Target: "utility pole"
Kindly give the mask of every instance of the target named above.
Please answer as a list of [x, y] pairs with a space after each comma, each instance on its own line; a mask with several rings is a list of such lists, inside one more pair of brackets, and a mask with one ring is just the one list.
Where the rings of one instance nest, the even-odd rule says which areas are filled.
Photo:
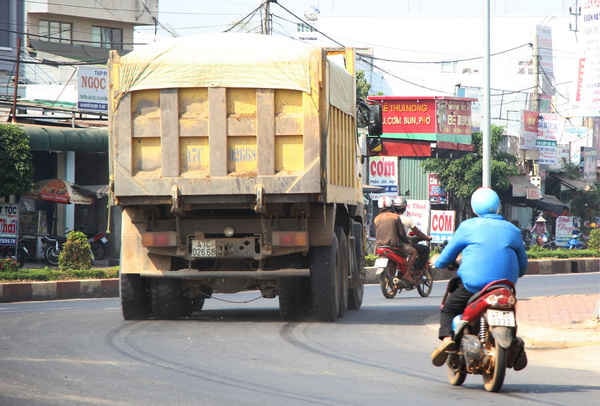
[[276, 0], [266, 0], [264, 4], [264, 13], [265, 15], [263, 21], [262, 33], [266, 35], [272, 35], [272, 15], [270, 11], [270, 3], [275, 3], [278, 1]]
[[491, 161], [490, 157], [491, 153], [491, 129], [490, 118], [491, 108], [490, 89], [491, 85], [490, 72], [491, 68], [490, 41], [490, 0], [485, 0], [484, 25], [484, 39], [485, 37], [484, 65], [483, 74], [484, 78], [483, 115], [483, 121], [481, 126], [482, 136], [482, 187], [491, 187]]
[[578, 23], [579, 17], [581, 14], [581, 8], [578, 4], [578, 0], [575, 0], [575, 11], [573, 11], [572, 7], [569, 7], [569, 13], [570, 15], [575, 17], [575, 23], [573, 27], [573, 24], [569, 23], [569, 30], [575, 32], [576, 34], [579, 30], [578, 27]]
[[11, 121], [13, 124], [16, 123], [16, 119], [17, 109], [16, 105], [17, 101], [19, 80], [20, 60], [21, 36], [17, 36], [16, 41], [16, 60], [14, 80], [13, 102], [11, 112]]

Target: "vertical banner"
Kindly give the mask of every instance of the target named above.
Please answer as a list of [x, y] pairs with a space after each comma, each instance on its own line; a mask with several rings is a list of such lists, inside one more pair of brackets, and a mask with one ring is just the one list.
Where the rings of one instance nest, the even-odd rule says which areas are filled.
[[445, 189], [440, 185], [439, 178], [437, 173], [428, 173], [428, 196], [430, 204], [447, 204], [447, 195]]
[[19, 217], [18, 212], [18, 206], [11, 204], [0, 204], [0, 246], [16, 246], [18, 235], [18, 221]]
[[575, 223], [575, 217], [571, 216], [560, 216], [556, 218], [555, 229], [555, 241], [557, 246], [564, 247], [568, 246], [568, 242], [571, 238], [574, 229], [576, 228]]
[[440, 210], [431, 210], [431, 228], [429, 233], [432, 238], [432, 243], [442, 243], [447, 240], [450, 240], [455, 230], [455, 212], [451, 210], [442, 211]]
[[430, 208], [429, 201], [425, 200], [407, 200], [407, 206], [405, 214], [412, 219], [417, 227], [423, 232], [427, 234], [428, 233], [429, 217]]

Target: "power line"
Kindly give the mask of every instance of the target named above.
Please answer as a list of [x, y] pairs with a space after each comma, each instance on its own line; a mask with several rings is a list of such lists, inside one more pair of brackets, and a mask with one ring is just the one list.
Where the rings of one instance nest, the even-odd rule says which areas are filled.
[[[25, 35], [29, 37], [33, 37], [46, 39], [50, 40], [52, 39], [57, 41], [52, 43], [58, 43], [62, 38], [58, 37], [46, 36], [37, 34], [33, 34], [26, 31], [22, 31], [12, 30], [4, 28], [0, 28], [0, 31], [5, 32], [12, 33], [20, 35]], [[79, 40], [74, 40], [76, 41], [70, 40], [72, 42], [68, 43], [63, 42], [63, 44], [78, 45], [73, 43], [73, 42], [85, 44], [99, 44], [99, 41]], [[147, 45], [147, 43], [123, 42], [114, 42], [114, 44], [125, 45]]]
[[[397, 63], [412, 64], [445, 64], [463, 62], [472, 61], [476, 60], [483, 59], [483, 56], [449, 60], [431, 61], [418, 61], [402, 60], [376, 57], [365, 54], [359, 54], [360, 55], [367, 56], [372, 59], [381, 61]], [[491, 54], [491, 56], [495, 56], [511, 52], [518, 49], [525, 47], [530, 47], [533, 45], [530, 43], [526, 43], [508, 49]]]

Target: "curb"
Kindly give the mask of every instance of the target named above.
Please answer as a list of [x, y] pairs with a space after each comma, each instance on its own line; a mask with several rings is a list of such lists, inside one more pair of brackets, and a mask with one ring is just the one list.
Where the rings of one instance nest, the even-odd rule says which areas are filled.
[[6, 283], [0, 284], [0, 302], [28, 301], [43, 300], [86, 298], [115, 297], [119, 295], [119, 278], [108, 279], [52, 281], [44, 282], [24, 282]]
[[[22, 282], [0, 283], [0, 302], [65, 299], [111, 297], [119, 297], [119, 278], [109, 279], [75, 280], [40, 282]], [[600, 258], [581, 259], [530, 260], [527, 272], [528, 275], [541, 274], [600, 272]], [[376, 267], [365, 267], [365, 282], [369, 284], [379, 284], [375, 272]], [[434, 280], [447, 280], [456, 273], [440, 269], [434, 271]], [[600, 314], [600, 304], [598, 310]]]
[[[577, 273], [600, 272], [600, 258], [564, 259], [560, 259], [556, 258], [551, 260], [529, 260], [528, 267], [526, 275], [560, 274], [571, 273]], [[365, 267], [365, 282], [371, 284], [378, 284], [379, 282], [375, 274], [376, 267]], [[441, 269], [435, 269], [433, 275], [435, 280], [446, 280], [455, 275], [455, 272]]]

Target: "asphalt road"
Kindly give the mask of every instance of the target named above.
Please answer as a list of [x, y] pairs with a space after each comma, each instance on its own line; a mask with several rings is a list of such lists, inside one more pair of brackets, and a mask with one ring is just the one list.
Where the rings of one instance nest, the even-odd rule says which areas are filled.
[[[287, 323], [279, 320], [276, 300], [257, 299], [258, 293], [220, 295], [207, 301], [202, 312], [187, 320], [127, 322], [122, 320], [118, 299], [94, 299], [0, 304], [0, 405], [371, 405], [398, 403], [412, 405], [458, 404], [463, 405], [497, 404], [534, 405], [596, 405], [600, 394], [600, 376], [595, 372], [570, 368], [568, 364], [555, 367], [532, 363], [522, 372], [508, 371], [502, 393], [485, 393], [480, 376], [469, 376], [463, 387], [453, 387], [446, 383], [445, 368], [433, 368], [428, 355], [437, 342], [431, 324], [436, 322], [444, 282], [437, 282], [430, 298], [421, 298], [414, 292], [403, 292], [393, 300], [383, 299], [376, 284], [367, 286], [363, 309], [349, 313], [342, 321], [335, 323]], [[599, 288], [597, 274], [532, 276], [523, 278], [519, 285], [519, 297], [575, 293], [597, 293]]]

